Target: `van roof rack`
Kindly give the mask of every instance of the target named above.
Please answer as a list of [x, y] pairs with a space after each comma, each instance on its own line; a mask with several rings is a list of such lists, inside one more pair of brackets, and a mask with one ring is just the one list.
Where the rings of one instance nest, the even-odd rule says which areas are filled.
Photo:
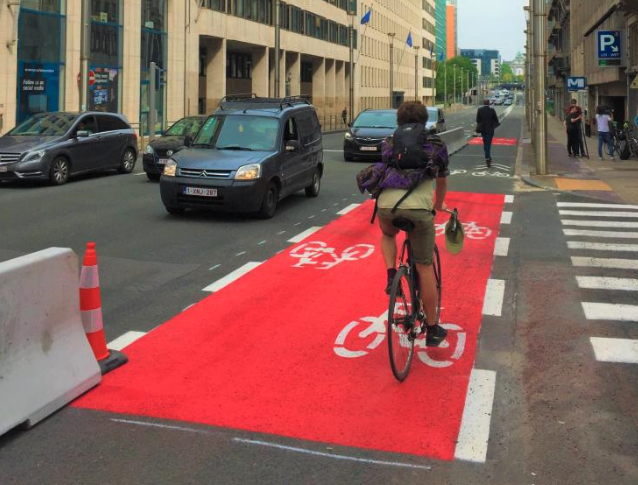
[[279, 111], [283, 110], [287, 106], [292, 106], [300, 104], [305, 104], [310, 105], [310, 97], [306, 95], [289, 96], [281, 98], [259, 97], [254, 93], [248, 94], [237, 94], [224, 96], [218, 104], [218, 109], [223, 111], [230, 109], [242, 109], [246, 110], [255, 109], [274, 109]]

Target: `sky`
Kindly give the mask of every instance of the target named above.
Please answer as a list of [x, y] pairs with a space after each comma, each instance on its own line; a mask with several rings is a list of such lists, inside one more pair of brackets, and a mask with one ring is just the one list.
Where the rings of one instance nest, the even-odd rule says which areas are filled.
[[458, 7], [459, 11], [458, 26], [459, 31], [458, 35], [459, 49], [495, 49], [500, 51], [503, 61], [511, 61], [519, 51], [524, 53], [525, 37], [524, 31], [526, 27], [523, 6], [529, 4], [529, 0], [458, 0]]

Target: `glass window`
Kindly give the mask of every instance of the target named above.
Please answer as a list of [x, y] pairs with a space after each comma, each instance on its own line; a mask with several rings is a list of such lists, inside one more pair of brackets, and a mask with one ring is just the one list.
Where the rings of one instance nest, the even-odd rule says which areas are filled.
[[80, 121], [76, 127], [75, 131], [76, 133], [80, 131], [86, 131], [90, 133], [88, 134], [93, 134], [98, 133], [98, 127], [94, 116], [84, 116]]
[[166, 19], [167, 5], [167, 0], [142, 0], [142, 27], [149, 29], [161, 31], [167, 31]]
[[21, 4], [21, 8], [46, 12], [61, 13], [61, 0], [22, 0]]
[[22, 10], [20, 14], [19, 25], [19, 37], [20, 41], [19, 50], [19, 58], [22, 60], [56, 62], [60, 62], [62, 58], [62, 54], [64, 26], [64, 17], [56, 15], [45, 15], [35, 12], [31, 12]]
[[121, 119], [115, 116], [105, 115], [97, 115], [97, 119], [99, 130], [99, 132], [103, 132], [114, 131], [128, 128]]
[[195, 136], [199, 131], [204, 122], [204, 120], [200, 118], [183, 118], [171, 126], [165, 133], [166, 136], [178, 136], [182, 137], [188, 135]]
[[364, 112], [359, 115], [354, 122], [354, 127], [379, 128], [397, 128], [397, 117], [396, 112], [377, 112]]
[[8, 135], [15, 136], [60, 136], [65, 134], [71, 127], [78, 116], [66, 113], [57, 113], [48, 115], [37, 115], [29, 118], [25, 121], [21, 123], [8, 133]]
[[260, 116], [226, 115], [228, 116], [214, 116], [209, 118], [195, 140], [195, 144], [210, 145], [222, 150], [241, 150], [270, 151], [275, 150], [279, 128], [278, 119]]

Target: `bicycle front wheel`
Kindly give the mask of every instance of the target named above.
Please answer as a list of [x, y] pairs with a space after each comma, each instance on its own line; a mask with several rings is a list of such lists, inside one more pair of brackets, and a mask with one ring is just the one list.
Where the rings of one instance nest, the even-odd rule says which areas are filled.
[[408, 268], [401, 265], [393, 281], [390, 297], [388, 316], [388, 345], [390, 362], [393, 374], [397, 380], [402, 381], [406, 378], [409, 372], [413, 355], [414, 341], [413, 331], [416, 320], [416, 315], [419, 305], [414, 299]]

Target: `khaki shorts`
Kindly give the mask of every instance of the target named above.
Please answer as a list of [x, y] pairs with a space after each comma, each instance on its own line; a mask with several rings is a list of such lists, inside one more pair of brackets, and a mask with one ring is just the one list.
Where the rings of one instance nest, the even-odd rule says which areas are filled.
[[378, 213], [380, 228], [384, 235], [395, 237], [401, 230], [397, 228], [391, 222], [398, 217], [407, 218], [415, 224], [415, 229], [408, 234], [411, 242], [415, 262], [424, 265], [429, 266], [433, 264], [433, 257], [435, 238], [434, 215], [432, 211], [416, 209], [399, 209], [392, 214], [392, 209], [386, 208], [379, 208]]

